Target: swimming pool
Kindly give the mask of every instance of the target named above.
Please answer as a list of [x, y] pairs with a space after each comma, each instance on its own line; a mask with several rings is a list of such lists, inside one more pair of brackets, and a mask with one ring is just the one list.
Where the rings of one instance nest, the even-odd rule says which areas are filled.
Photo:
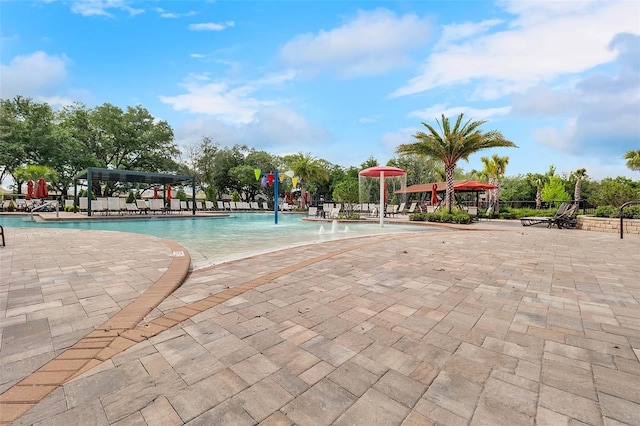
[[177, 242], [187, 248], [196, 268], [286, 247], [368, 235], [410, 232], [437, 232], [438, 228], [412, 225], [392, 224], [381, 227], [376, 223], [335, 223], [302, 221], [301, 215], [287, 214], [279, 215], [278, 225], [274, 224], [273, 213], [233, 213], [226, 217], [186, 217], [167, 219], [151, 217], [143, 219], [95, 220], [86, 220], [55, 222], [31, 222], [27, 216], [0, 216], [0, 222], [5, 228], [16, 227], [45, 227], [132, 232], [170, 239]]

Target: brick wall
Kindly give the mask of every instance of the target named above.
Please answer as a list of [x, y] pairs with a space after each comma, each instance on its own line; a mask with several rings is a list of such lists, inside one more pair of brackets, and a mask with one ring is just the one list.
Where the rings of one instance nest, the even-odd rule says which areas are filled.
[[[620, 231], [620, 218], [605, 218], [585, 216], [578, 216], [577, 221], [576, 229], [580, 229], [593, 231], [619, 233]], [[624, 219], [623, 223], [624, 229], [623, 228], [625, 234], [640, 234], [640, 220], [636, 219]]]

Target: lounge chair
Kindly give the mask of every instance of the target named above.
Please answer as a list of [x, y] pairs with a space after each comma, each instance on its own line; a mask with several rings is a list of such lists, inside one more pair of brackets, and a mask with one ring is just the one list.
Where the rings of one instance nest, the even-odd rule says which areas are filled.
[[373, 207], [369, 212], [369, 217], [378, 217], [379, 215], [378, 211], [379, 212], [377, 207]]
[[268, 203], [266, 201], [262, 203], [262, 209], [266, 211], [270, 210], [269, 209]]
[[387, 217], [395, 216], [396, 211], [398, 206], [390, 204], [386, 206], [385, 215]]
[[137, 199], [136, 202], [136, 206], [139, 210], [140, 213], [145, 212], [143, 213], [147, 213], [149, 211], [149, 207], [146, 202], [146, 201], [141, 199]]
[[171, 199], [169, 205], [169, 213], [176, 211], [180, 213], [182, 213], [182, 210], [180, 204], [180, 200], [178, 199]]
[[307, 216], [317, 217], [318, 213], [317, 207], [309, 207], [307, 214]]
[[91, 200], [91, 209], [92, 213], [106, 213], [106, 209], [103, 204], [101, 199], [97, 199], [99, 200]]
[[120, 203], [120, 198], [118, 197], [108, 197], [107, 200], [107, 205], [106, 214], [115, 213], [121, 214]]
[[79, 200], [79, 208], [80, 212], [86, 212], [88, 209], [88, 198], [86, 197], [80, 197]]
[[407, 212], [408, 214], [412, 214], [414, 213], [417, 206], [417, 202], [412, 202], [412, 203], [409, 208]]
[[397, 213], [403, 214], [405, 213], [406, 203], [407, 202], [402, 202], [399, 206]]
[[578, 204], [577, 202], [570, 205], [563, 214], [555, 216], [550, 223], [550, 226], [556, 225], [558, 229], [567, 228], [575, 228], [577, 221], [575, 216], [578, 208]]
[[205, 205], [205, 209], [209, 211], [213, 210], [214, 208], [213, 202], [208, 200], [207, 199], [204, 203]]
[[149, 209], [151, 212], [158, 213], [164, 213], [165, 211], [164, 201], [161, 199], [150, 199], [149, 201], [148, 199], [149, 205]]
[[[555, 224], [557, 225], [557, 222], [555, 222], [565, 215], [571, 206], [569, 203], [562, 203], [553, 217], [546, 217], [542, 216], [538, 217], [523, 217], [520, 219], [523, 226], [530, 226], [538, 224], [547, 224], [548, 229]], [[572, 216], [575, 212], [575, 208], [572, 214]], [[489, 213], [487, 211], [487, 216]]]
[[135, 203], [125, 203], [127, 213], [138, 213], [142, 212], [140, 210]]
[[223, 201], [217, 201], [217, 206], [218, 210], [225, 210], [225, 206]]

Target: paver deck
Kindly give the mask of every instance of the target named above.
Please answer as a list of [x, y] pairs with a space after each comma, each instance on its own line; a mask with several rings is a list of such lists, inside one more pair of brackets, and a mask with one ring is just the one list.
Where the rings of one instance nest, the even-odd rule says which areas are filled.
[[[8, 233], [7, 247], [0, 249], [0, 419], [17, 424], [269, 424], [510, 425], [542, 424], [640, 425], [640, 237], [582, 231], [519, 227], [494, 221], [474, 225], [477, 232], [389, 235], [330, 242], [270, 253], [191, 272], [180, 288], [170, 293], [156, 293], [151, 287], [174, 268], [176, 247], [163, 240], [137, 235], [93, 231], [23, 230]], [[124, 306], [140, 306], [145, 315], [117, 316]], [[136, 305], [144, 294], [153, 299], [153, 305]], [[79, 366], [79, 359], [90, 359], [93, 363]]]

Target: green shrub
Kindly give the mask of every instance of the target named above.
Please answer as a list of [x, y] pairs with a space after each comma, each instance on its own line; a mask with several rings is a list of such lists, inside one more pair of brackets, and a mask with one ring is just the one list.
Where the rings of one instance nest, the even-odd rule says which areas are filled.
[[600, 217], [613, 218], [619, 217], [619, 209], [611, 205], [604, 205], [606, 206], [601, 206], [597, 207], [594, 213], [595, 218], [596, 217]]
[[502, 219], [515, 219], [516, 217], [516, 216], [515, 212], [500, 212], [499, 217]]
[[413, 213], [409, 215], [409, 220], [412, 221], [426, 221], [427, 219], [427, 213], [416, 212], [418, 213]]
[[[596, 207], [594, 214], [594, 216], [599, 217], [612, 218], [616, 218], [620, 217], [620, 208], [610, 205]], [[625, 208], [622, 213], [623, 218], [634, 219], [640, 219], [640, 205], [632, 205]]]
[[134, 195], [133, 191], [129, 191], [128, 195], [126, 199], [126, 203], [135, 203], [135, 193]]
[[471, 223], [471, 217], [468, 213], [461, 211], [457, 212], [453, 215], [452, 219], [454, 223], [463, 224], [467, 224]]

